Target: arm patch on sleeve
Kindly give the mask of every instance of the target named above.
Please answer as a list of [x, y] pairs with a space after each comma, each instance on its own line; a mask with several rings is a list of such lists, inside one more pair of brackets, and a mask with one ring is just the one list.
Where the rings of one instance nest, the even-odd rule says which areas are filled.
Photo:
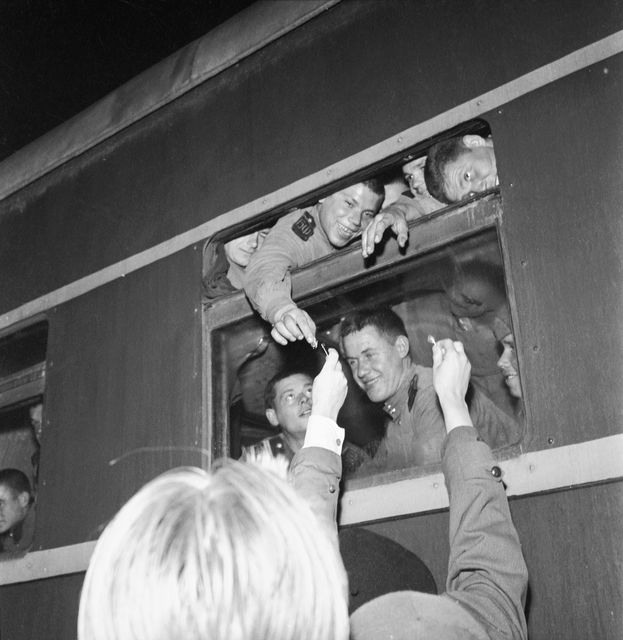
[[292, 227], [293, 232], [304, 241], [307, 241], [314, 233], [316, 223], [312, 216], [309, 212], [304, 212], [302, 216], [296, 220]]

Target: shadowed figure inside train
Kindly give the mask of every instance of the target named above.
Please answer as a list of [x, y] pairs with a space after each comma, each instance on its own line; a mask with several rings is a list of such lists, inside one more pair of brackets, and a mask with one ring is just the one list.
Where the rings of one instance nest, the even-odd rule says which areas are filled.
[[205, 296], [207, 300], [212, 300], [242, 288], [244, 284], [244, 274], [252, 255], [261, 247], [269, 229], [265, 228], [233, 239], [225, 243], [218, 241], [211, 241], [205, 246], [204, 253], [203, 282]]
[[431, 335], [438, 339], [448, 338], [462, 342], [472, 366], [471, 383], [509, 415], [514, 415], [516, 403], [511, 395], [498, 366], [501, 339], [512, 331], [505, 289], [503, 268], [495, 263], [477, 259], [468, 261], [450, 263], [447, 277], [441, 283], [444, 291], [422, 294], [392, 307], [405, 323], [409, 338], [412, 356], [416, 362], [427, 367], [432, 366], [431, 350], [426, 338]]
[[26, 551], [30, 548], [33, 539], [35, 515], [34, 500], [34, 493], [29, 480], [25, 473], [17, 469], [11, 468], [0, 469], [0, 553], [18, 553]]

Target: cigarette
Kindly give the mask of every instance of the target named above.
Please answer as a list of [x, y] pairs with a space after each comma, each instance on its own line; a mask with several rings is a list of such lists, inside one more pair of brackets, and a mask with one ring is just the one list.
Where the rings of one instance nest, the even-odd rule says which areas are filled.
[[433, 336], [429, 334], [427, 337], [427, 342], [432, 345], [434, 346], [436, 344], [436, 340]]
[[319, 343], [326, 356], [329, 356], [329, 353], [327, 349], [323, 343], [321, 342]]

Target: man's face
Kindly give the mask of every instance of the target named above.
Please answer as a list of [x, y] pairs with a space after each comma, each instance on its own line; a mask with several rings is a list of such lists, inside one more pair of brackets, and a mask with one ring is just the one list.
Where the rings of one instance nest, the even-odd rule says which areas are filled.
[[343, 247], [360, 234], [362, 230], [380, 209], [384, 196], [375, 193], [362, 183], [358, 183], [335, 193], [320, 201], [320, 223], [330, 242], [334, 247], [339, 248]]
[[244, 268], [248, 266], [251, 257], [261, 246], [265, 238], [268, 233], [269, 229], [262, 229], [262, 230], [231, 240], [225, 244], [225, 252], [230, 263], [236, 264]]
[[397, 391], [400, 384], [404, 368], [405, 359], [408, 352], [408, 342], [405, 336], [398, 337], [393, 345], [390, 339], [379, 332], [376, 327], [368, 326], [361, 330], [347, 335], [342, 339], [342, 346], [344, 354], [358, 386], [364, 390], [371, 401], [378, 402], [385, 402]]
[[0, 484], [0, 534], [7, 532], [22, 521], [27, 514], [29, 502], [29, 496], [27, 492], [20, 493], [14, 493], [13, 489], [3, 484]]
[[498, 367], [504, 375], [505, 381], [511, 395], [516, 398], [522, 398], [522, 392], [518, 369], [518, 364], [516, 355], [514, 338], [513, 334], [509, 334], [502, 339], [501, 343], [503, 347], [503, 352], [497, 363]]
[[465, 149], [456, 160], [447, 164], [444, 169], [444, 192], [449, 202], [457, 202], [472, 194], [479, 193], [499, 185], [496, 161], [492, 140], [475, 135], [465, 135], [463, 139]]
[[424, 177], [424, 167], [426, 160], [426, 156], [407, 162], [402, 168], [402, 172], [412, 194], [417, 197], [417, 196], [428, 195], [428, 193]]
[[266, 411], [267, 417], [273, 426], [280, 426], [283, 431], [294, 437], [300, 438], [305, 435], [312, 406], [312, 388], [313, 380], [309, 375], [301, 373], [291, 375], [278, 382], [275, 386], [275, 394], [274, 407]]

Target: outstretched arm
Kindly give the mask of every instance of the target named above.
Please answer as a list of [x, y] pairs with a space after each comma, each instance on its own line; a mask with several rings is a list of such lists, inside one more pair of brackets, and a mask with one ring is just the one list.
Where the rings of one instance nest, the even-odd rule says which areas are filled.
[[329, 349], [329, 354], [323, 368], [314, 381], [312, 392], [312, 413], [309, 419], [303, 448], [295, 455], [291, 465], [291, 475], [295, 488], [308, 502], [317, 516], [329, 527], [335, 531], [336, 525], [337, 503], [342, 470], [341, 454], [344, 438], [344, 430], [339, 427], [336, 422], [337, 415], [345, 399], [347, 391], [347, 382], [335, 349]]
[[291, 295], [291, 278], [290, 273], [292, 269], [308, 262], [314, 258], [310, 245], [297, 237], [292, 230], [292, 216], [284, 216], [268, 234], [261, 248], [253, 255], [245, 272], [245, 292], [252, 305], [273, 327], [271, 335], [279, 343], [285, 346], [288, 342], [304, 339], [313, 344], [315, 340], [315, 325], [310, 316], [293, 302]]
[[445, 340], [437, 342], [433, 349], [433, 377], [449, 434], [443, 451], [442, 464], [450, 499], [450, 525], [449, 529], [450, 551], [447, 586], [447, 595], [462, 603], [487, 629], [491, 638], [510, 638], [524, 640], [527, 636], [526, 623], [523, 609], [527, 585], [527, 571], [517, 533], [513, 525], [499, 467], [496, 466], [488, 446], [478, 438], [478, 434], [472, 427], [464, 397], [469, 379], [470, 366], [461, 343]]

